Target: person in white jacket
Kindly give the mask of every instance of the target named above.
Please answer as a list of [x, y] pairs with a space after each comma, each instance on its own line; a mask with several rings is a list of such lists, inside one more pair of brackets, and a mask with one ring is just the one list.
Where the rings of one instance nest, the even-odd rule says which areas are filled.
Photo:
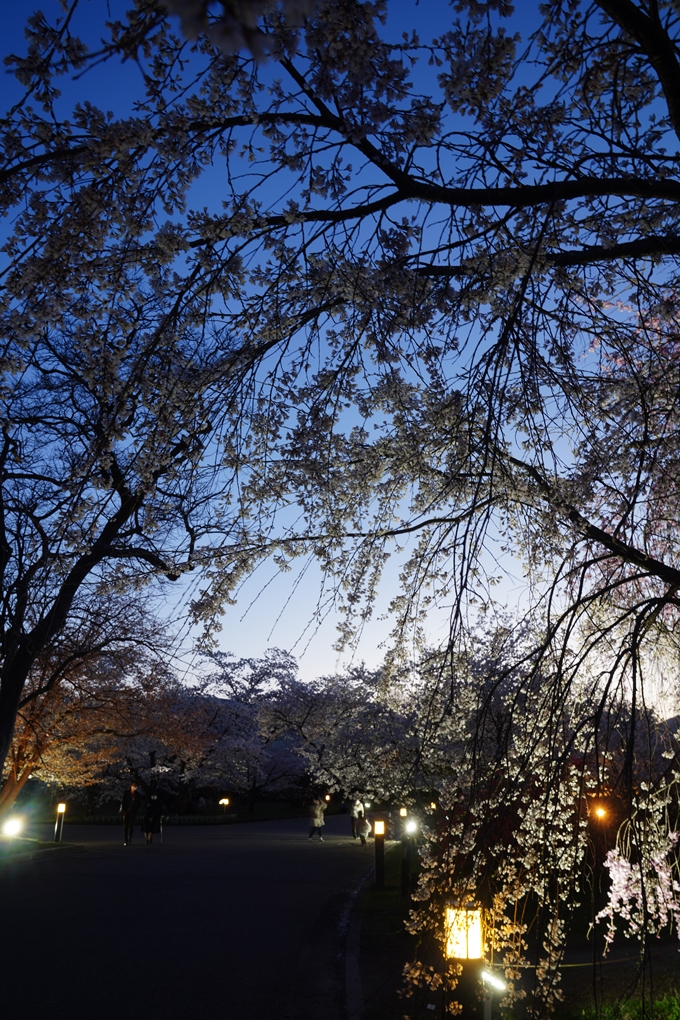
[[358, 838], [357, 823], [358, 818], [364, 815], [364, 805], [360, 799], [356, 798], [353, 803], [350, 810], [352, 833], [354, 839]]
[[313, 839], [314, 833], [318, 831], [319, 840], [323, 842], [322, 830], [325, 823], [324, 814], [328, 805], [324, 801], [317, 797], [312, 802], [310, 808], [310, 822], [311, 826], [310, 830], [309, 839]]
[[361, 841], [361, 845], [366, 845], [366, 839], [371, 833], [371, 826], [369, 821], [362, 814], [357, 820], [356, 825], [357, 833]]

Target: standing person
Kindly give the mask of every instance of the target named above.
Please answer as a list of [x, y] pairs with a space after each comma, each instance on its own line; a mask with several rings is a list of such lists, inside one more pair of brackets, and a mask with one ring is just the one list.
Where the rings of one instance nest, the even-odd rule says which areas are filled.
[[361, 800], [357, 797], [352, 804], [350, 811], [352, 830], [352, 834], [354, 839], [358, 838], [357, 823], [358, 818], [364, 814], [364, 805]]
[[137, 813], [141, 803], [141, 799], [137, 789], [136, 783], [131, 782], [130, 789], [125, 791], [122, 798], [121, 811], [123, 816], [124, 832], [124, 845], [131, 843]]
[[320, 841], [323, 842], [322, 829], [325, 823], [324, 816], [324, 812], [326, 811], [327, 805], [324, 801], [317, 797], [312, 802], [310, 808], [310, 823], [311, 825], [309, 839], [313, 839], [314, 833], [318, 831]]
[[357, 819], [356, 824], [356, 830], [362, 845], [366, 845], [366, 837], [370, 835], [371, 827], [369, 822], [362, 813]]
[[162, 806], [157, 796], [154, 792], [147, 802], [142, 820], [142, 830], [145, 836], [146, 844], [150, 845], [153, 839], [153, 835], [161, 831]]

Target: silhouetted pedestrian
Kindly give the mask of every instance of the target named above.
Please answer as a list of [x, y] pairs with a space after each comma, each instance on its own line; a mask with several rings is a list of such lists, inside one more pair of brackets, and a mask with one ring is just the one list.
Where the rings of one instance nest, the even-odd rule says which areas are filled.
[[153, 793], [147, 802], [142, 820], [142, 830], [145, 836], [147, 846], [151, 844], [153, 839], [154, 834], [160, 833], [161, 829], [162, 807], [157, 795]]
[[131, 843], [137, 813], [141, 804], [141, 799], [136, 785], [133, 781], [130, 785], [130, 789], [125, 791], [122, 798], [121, 811], [123, 816], [124, 832], [124, 845]]

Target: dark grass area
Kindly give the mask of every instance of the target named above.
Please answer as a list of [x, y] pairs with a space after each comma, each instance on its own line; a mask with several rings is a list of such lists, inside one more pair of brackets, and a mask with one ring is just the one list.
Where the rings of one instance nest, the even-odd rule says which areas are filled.
[[419, 991], [414, 995], [405, 996], [404, 967], [418, 954], [427, 958], [428, 954], [417, 938], [407, 932], [404, 925], [411, 906], [410, 897], [401, 895], [401, 867], [402, 853], [401, 844], [397, 844], [386, 851], [385, 872], [385, 888], [381, 891], [370, 885], [363, 895], [361, 903], [361, 938], [359, 963], [363, 987], [364, 1003], [363, 1020], [422, 1020], [441, 1016], [441, 997], [430, 992]]

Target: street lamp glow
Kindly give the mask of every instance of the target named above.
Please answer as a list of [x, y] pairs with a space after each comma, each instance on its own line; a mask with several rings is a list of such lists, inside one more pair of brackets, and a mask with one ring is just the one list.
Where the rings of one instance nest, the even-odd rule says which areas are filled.
[[447, 907], [445, 913], [446, 957], [460, 960], [471, 959], [481, 959], [483, 955], [482, 922], [482, 912], [480, 907]]
[[223, 798], [219, 800], [219, 805], [224, 807], [228, 806], [230, 802], [229, 798]]
[[330, 803], [331, 797], [328, 793], [325, 797], [325, 801]]
[[400, 817], [406, 817], [408, 813], [408, 809], [404, 807], [400, 808], [399, 813]]
[[595, 810], [595, 814], [599, 819], [603, 819], [607, 813], [605, 808], [599, 805]]
[[66, 809], [66, 804], [64, 803], [59, 803], [57, 806], [57, 811], [60, 815], [61, 814], [65, 813]]
[[6, 821], [3, 827], [3, 834], [12, 837], [17, 836], [21, 830], [22, 826], [22, 819], [16, 818], [11, 818]]
[[407, 822], [405, 826], [405, 830], [408, 834], [412, 834], [416, 832], [417, 828], [417, 823], [413, 818]]
[[385, 836], [385, 824], [384, 820], [375, 820], [374, 825], [374, 835], [379, 836]]
[[506, 992], [507, 987], [503, 981], [491, 972], [485, 970], [482, 973], [482, 977], [483, 983], [497, 991], [502, 992]]

